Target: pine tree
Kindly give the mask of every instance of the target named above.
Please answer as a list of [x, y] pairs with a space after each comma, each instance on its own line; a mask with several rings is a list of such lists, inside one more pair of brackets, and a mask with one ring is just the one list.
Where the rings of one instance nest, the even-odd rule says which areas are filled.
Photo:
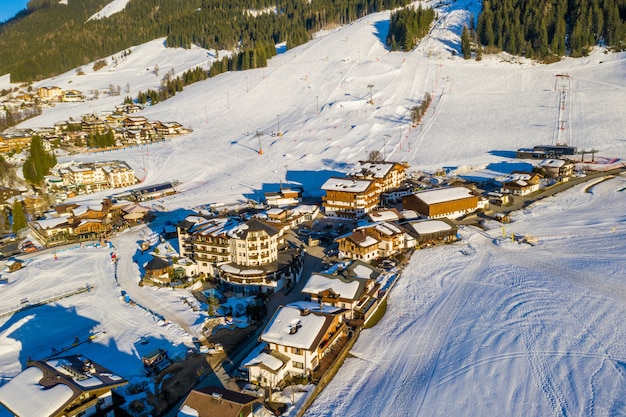
[[13, 220], [12, 228], [12, 232], [16, 233], [23, 229], [27, 226], [27, 223], [23, 207], [21, 202], [16, 200], [12, 206], [12, 222]]
[[470, 37], [469, 32], [466, 26], [463, 26], [461, 36], [461, 51], [463, 56], [466, 60], [471, 58], [471, 41]]

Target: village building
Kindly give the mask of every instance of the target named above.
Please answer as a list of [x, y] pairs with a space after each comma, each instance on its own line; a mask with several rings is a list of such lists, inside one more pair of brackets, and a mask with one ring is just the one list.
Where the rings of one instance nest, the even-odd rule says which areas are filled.
[[574, 169], [574, 165], [572, 162], [562, 159], [545, 159], [540, 162], [538, 166], [542, 170], [545, 175], [545, 177], [555, 179], [558, 181], [567, 181], [573, 174]]
[[334, 217], [355, 218], [360, 217], [373, 210], [379, 205], [379, 189], [377, 183], [373, 180], [368, 179], [360, 180], [345, 178], [338, 178], [332, 177], [325, 182], [321, 187], [326, 193], [323, 199], [323, 205], [326, 216]]
[[15, 189], [10, 188], [0, 185], [0, 207], [10, 207], [11, 205], [12, 204], [8, 201], [14, 197], [18, 196], [22, 193], [21, 192]]
[[85, 96], [81, 91], [72, 89], [72, 90], [65, 91], [62, 97], [62, 101], [67, 102], [81, 102], [85, 101], [86, 97]]
[[177, 225], [180, 254], [194, 260], [198, 265], [198, 272], [205, 275], [218, 277], [227, 288], [236, 292], [250, 294], [279, 290], [294, 283], [297, 278], [301, 264], [302, 252], [298, 249], [278, 249], [282, 244], [282, 229], [277, 229], [266, 223], [254, 218], [245, 222], [240, 218], [209, 218], [193, 215]]
[[123, 124], [125, 127], [130, 128], [140, 128], [144, 126], [148, 123], [148, 119], [146, 117], [142, 116], [129, 116], [124, 119]]
[[169, 182], [160, 184], [146, 186], [138, 188], [131, 190], [131, 195], [134, 200], [138, 202], [146, 201], [160, 198], [175, 194], [176, 190], [174, 184]]
[[327, 193], [323, 198], [323, 205], [326, 215], [335, 217], [356, 218], [361, 217], [376, 208], [381, 202], [380, 198], [382, 193], [401, 186], [406, 179], [406, 164], [383, 162], [364, 162], [360, 161], [345, 178], [331, 177], [320, 187]]
[[381, 193], [400, 187], [406, 179], [406, 173], [407, 165], [393, 162], [387, 162], [359, 161], [351, 171], [347, 175], [347, 177], [357, 179], [373, 179], [377, 184]]
[[192, 390], [185, 399], [179, 409], [177, 417], [243, 417], [262, 417], [263, 406], [258, 398], [242, 393], [215, 386], [209, 386]]
[[405, 240], [405, 231], [397, 225], [390, 222], [380, 222], [360, 227], [348, 235], [337, 238], [339, 249], [339, 256], [343, 258], [356, 259], [368, 262], [377, 259], [390, 257], [402, 252], [406, 249]]
[[128, 383], [126, 380], [100, 365], [80, 355], [72, 355], [57, 358], [30, 362], [28, 367], [0, 388], [0, 403], [12, 414], [19, 417], [66, 417], [95, 415], [109, 417], [113, 417], [117, 408], [124, 403], [124, 399], [113, 390]]
[[159, 257], [153, 257], [144, 267], [145, 273], [142, 280], [151, 281], [158, 284], [169, 284], [172, 280], [173, 272], [173, 268], [171, 263], [169, 260]]
[[481, 208], [486, 208], [488, 201], [478, 196], [469, 188], [460, 186], [456, 187], [447, 187], [421, 191], [411, 195], [403, 197], [402, 202], [403, 209], [408, 210], [414, 210], [422, 216], [428, 218], [439, 218], [446, 217], [454, 219], [473, 212]]
[[513, 172], [501, 181], [501, 193], [517, 196], [525, 196], [537, 191], [540, 189], [542, 176], [540, 174], [532, 172]]
[[369, 262], [378, 258], [379, 256], [379, 241], [369, 234], [364, 230], [357, 230], [345, 236], [340, 237], [335, 240], [338, 242], [339, 256], [343, 258], [356, 259]]
[[102, 238], [110, 235], [117, 225], [122, 214], [121, 208], [113, 203], [108, 199], [104, 199], [102, 204], [89, 206], [74, 204], [63, 204], [54, 206], [52, 211], [44, 213], [44, 217], [28, 223], [29, 229], [38, 240], [48, 246], [53, 246], [68, 243]]
[[420, 245], [430, 244], [438, 242], [451, 242], [457, 240], [458, 228], [452, 221], [444, 217], [439, 219], [426, 219], [411, 221], [404, 224], [405, 227], [415, 239], [417, 244]]
[[38, 97], [43, 101], [61, 101], [65, 92], [60, 87], [54, 86], [43, 86], [38, 88], [37, 93]]
[[13, 150], [22, 149], [29, 149], [32, 140], [33, 132], [29, 129], [21, 129], [17, 130], [13, 129], [14, 130], [8, 130], [0, 134], [0, 144], [2, 149], [7, 151], [3, 153], [7, 153]]
[[[266, 353], [277, 352], [286, 355], [284, 373], [292, 376], [308, 375], [317, 368], [321, 360], [346, 331], [346, 326], [343, 320], [345, 311], [328, 307], [321, 311], [317, 311], [307, 308], [301, 308], [297, 306], [280, 306], [261, 334], [259, 340], [268, 344]], [[269, 386], [272, 377], [268, 369], [262, 369], [257, 365], [248, 365], [250, 380], [259, 382], [263, 386]], [[279, 382], [273, 379], [274, 383]]]
[[313, 273], [302, 290], [302, 292], [310, 297], [311, 301], [319, 304], [348, 310], [347, 318], [352, 319], [357, 319], [364, 318], [365, 311], [361, 308], [368, 300], [377, 295], [377, 291], [380, 287], [375, 278], [367, 277], [357, 277], [349, 275]]
[[389, 209], [381, 209], [368, 213], [367, 218], [371, 223], [386, 221], [396, 222], [404, 219], [403, 215], [395, 208]]
[[302, 202], [302, 188], [297, 186], [283, 187], [282, 186], [278, 192], [266, 192], [264, 195], [267, 205], [271, 207], [287, 207], [296, 206]]

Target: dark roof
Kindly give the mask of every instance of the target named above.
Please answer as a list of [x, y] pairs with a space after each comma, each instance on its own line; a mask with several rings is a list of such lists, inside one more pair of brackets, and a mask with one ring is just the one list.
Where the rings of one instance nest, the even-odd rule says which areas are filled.
[[246, 238], [249, 232], [260, 231], [264, 231], [270, 236], [278, 235], [278, 231], [274, 228], [262, 222], [257, 219], [253, 218], [246, 223], [247, 228], [243, 228], [236, 232], [238, 238], [242, 239]]
[[144, 269], [147, 270], [156, 270], [165, 269], [169, 267], [171, 265], [170, 262], [162, 258], [156, 257], [155, 257], [145, 265]]
[[[62, 411], [72, 403], [78, 399], [83, 393], [94, 392], [102, 393], [102, 388], [112, 389], [119, 386], [127, 384], [127, 380], [115, 374], [111, 371], [81, 355], [72, 355], [51, 359], [34, 361], [31, 366], [40, 369], [43, 374], [42, 378], [36, 383], [44, 389], [62, 384], [68, 386], [72, 392], [72, 397], [50, 415], [52, 416], [65, 415]], [[90, 378], [96, 379], [101, 383], [94, 383], [84, 384], [80, 381]], [[22, 401], [25, 399], [17, 399], [16, 397], [15, 401]], [[5, 404], [6, 407], [10, 409], [10, 404]]]
[[238, 417], [242, 414], [247, 417], [251, 412], [252, 403], [259, 402], [257, 398], [249, 395], [229, 390], [216, 386], [210, 386], [192, 390], [183, 403], [181, 409], [185, 406], [192, 408], [198, 412], [199, 417]]

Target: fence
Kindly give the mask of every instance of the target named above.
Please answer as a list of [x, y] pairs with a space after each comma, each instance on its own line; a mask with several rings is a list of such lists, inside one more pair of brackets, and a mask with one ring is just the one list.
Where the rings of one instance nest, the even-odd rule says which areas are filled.
[[30, 309], [35, 307], [44, 305], [65, 298], [78, 294], [86, 292], [90, 292], [94, 287], [90, 284], [86, 284], [85, 286], [66, 292], [57, 294], [50, 297], [40, 297], [36, 299], [32, 300], [27, 298], [23, 298], [19, 304], [11, 307], [3, 312], [0, 313], [0, 318], [7, 316], [12, 315], [18, 312]]

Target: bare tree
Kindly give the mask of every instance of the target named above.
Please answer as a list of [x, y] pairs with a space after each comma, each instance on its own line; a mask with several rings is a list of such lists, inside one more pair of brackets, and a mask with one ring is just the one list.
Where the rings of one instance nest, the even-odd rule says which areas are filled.
[[373, 150], [375, 151], [370, 151], [368, 154], [368, 161], [373, 162], [380, 162], [384, 161], [384, 158], [381, 152], [377, 150]]

